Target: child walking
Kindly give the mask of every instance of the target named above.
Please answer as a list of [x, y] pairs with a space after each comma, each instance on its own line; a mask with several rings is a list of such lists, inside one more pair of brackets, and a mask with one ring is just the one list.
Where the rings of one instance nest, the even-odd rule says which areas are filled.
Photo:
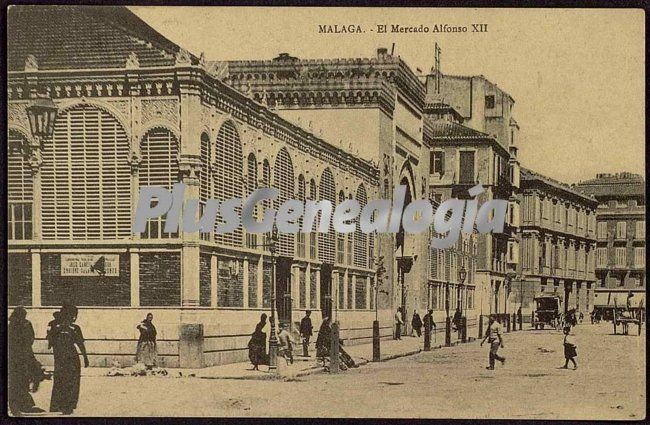
[[565, 364], [562, 368], [567, 369], [570, 360], [574, 366], [574, 370], [577, 369], [577, 364], [574, 358], [577, 356], [575, 336], [571, 332], [571, 326], [567, 326], [563, 328], [564, 338], [564, 346]]

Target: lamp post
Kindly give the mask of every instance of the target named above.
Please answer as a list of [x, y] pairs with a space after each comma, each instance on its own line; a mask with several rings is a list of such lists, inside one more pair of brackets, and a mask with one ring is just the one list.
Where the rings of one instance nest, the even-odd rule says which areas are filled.
[[446, 312], [445, 329], [445, 345], [449, 347], [451, 344], [451, 322], [449, 314], [449, 282], [448, 279], [445, 283], [445, 308]]
[[384, 275], [386, 271], [384, 265], [384, 257], [380, 255], [375, 263], [376, 267], [376, 271], [374, 289], [374, 294], [375, 300], [374, 304], [375, 310], [375, 319], [373, 322], [373, 362], [380, 362], [380, 330], [378, 316], [378, 299], [379, 287]]
[[278, 374], [277, 365], [278, 345], [278, 341], [276, 333], [275, 322], [276, 298], [276, 259], [278, 236], [278, 231], [274, 221], [274, 223], [271, 235], [271, 240], [268, 246], [272, 259], [272, 283], [271, 306], [271, 312], [270, 323], [271, 327], [270, 331], [269, 348], [269, 372], [273, 374]]
[[[30, 147], [30, 164], [32, 171], [33, 197], [33, 203], [37, 206], [42, 204], [41, 197], [42, 192], [41, 185], [41, 177], [40, 166], [42, 161], [41, 152], [43, 141], [51, 137], [54, 130], [54, 124], [59, 109], [49, 96], [45, 94], [37, 94], [31, 105], [26, 108], [31, 133], [33, 137], [33, 142]], [[40, 240], [42, 226], [40, 208], [35, 208], [33, 211], [32, 224], [32, 238], [35, 240]], [[33, 295], [38, 303], [34, 305], [40, 305], [39, 295], [35, 292]]]
[[466, 342], [466, 318], [463, 312], [463, 302], [464, 288], [465, 288], [464, 284], [467, 274], [465, 267], [461, 265], [461, 269], [459, 271], [459, 283], [458, 288], [459, 310], [461, 314], [459, 326], [459, 331], [462, 342]]

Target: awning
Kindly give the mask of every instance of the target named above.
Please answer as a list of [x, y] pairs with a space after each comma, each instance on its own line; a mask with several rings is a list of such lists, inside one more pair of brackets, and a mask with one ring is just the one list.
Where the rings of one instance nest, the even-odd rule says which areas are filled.
[[[608, 292], [599, 291], [594, 293], [594, 307], [614, 307], [615, 305], [622, 308], [625, 308], [627, 304], [627, 300], [629, 293], [628, 291], [606, 291]], [[645, 292], [632, 292], [631, 307], [637, 308], [641, 302], [644, 307], [646, 306], [645, 299]]]

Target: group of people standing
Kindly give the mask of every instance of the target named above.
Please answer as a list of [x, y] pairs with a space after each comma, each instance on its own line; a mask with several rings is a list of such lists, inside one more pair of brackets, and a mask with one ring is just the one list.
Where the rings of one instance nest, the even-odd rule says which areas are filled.
[[[49, 411], [69, 415], [76, 409], [79, 397], [81, 370], [79, 351], [83, 357], [84, 367], [88, 367], [89, 363], [81, 328], [75, 323], [78, 313], [77, 307], [71, 304], [64, 304], [60, 310], [54, 314], [54, 319], [48, 323], [47, 336], [48, 348], [53, 350], [54, 360], [53, 384]], [[16, 307], [10, 315], [8, 348], [9, 362], [9, 386], [8, 397], [10, 413], [15, 416], [20, 416], [25, 413], [37, 413], [45, 411], [36, 406], [30, 392], [30, 383], [34, 392], [44, 375], [40, 364], [36, 359], [33, 352], [34, 332], [32, 324], [26, 319], [27, 313], [24, 307]]]
[[[422, 335], [423, 328], [431, 330], [437, 327], [433, 319], [433, 310], [429, 309], [423, 320], [415, 309], [411, 321], [411, 331], [410, 336], [414, 338], [416, 333], [418, 338]], [[394, 337], [395, 340], [401, 340], [402, 332], [402, 327], [405, 323], [402, 319], [402, 307], [398, 307], [394, 317], [395, 330]]]
[[[84, 368], [90, 365], [81, 328], [76, 322], [79, 308], [70, 303], [64, 303], [60, 310], [53, 313], [53, 319], [48, 323], [46, 336], [48, 349], [53, 350], [54, 362], [53, 383], [49, 411], [70, 415], [77, 407], [80, 393], [81, 373], [81, 363], [79, 355], [83, 358]], [[30, 391], [34, 392], [38, 389], [40, 382], [48, 377], [35, 356], [32, 347], [35, 337], [33, 326], [27, 318], [27, 310], [20, 306], [15, 308], [9, 318], [8, 335], [9, 378], [8, 387], [8, 402], [11, 415], [21, 416], [25, 413], [40, 413], [45, 411], [36, 406]], [[156, 364], [156, 329], [152, 322], [153, 316], [150, 312], [145, 319], [137, 327], [140, 331], [135, 360], [150, 368]]]
[[[267, 324], [268, 315], [262, 314], [248, 343], [249, 355], [249, 360], [253, 366], [252, 370], [259, 370], [259, 365], [269, 365], [269, 354], [267, 351], [267, 335], [264, 331]], [[315, 343], [316, 353], [316, 359], [321, 362], [325, 367], [330, 356], [332, 332], [331, 329], [331, 319], [328, 317], [324, 317], [318, 332], [318, 336]], [[278, 335], [278, 355], [286, 360], [287, 364], [291, 364], [294, 362], [293, 353], [293, 344], [296, 343], [290, 332], [290, 327], [288, 323], [281, 323]], [[309, 346], [311, 338], [313, 335], [313, 325], [311, 319], [311, 311], [307, 310], [304, 317], [301, 320], [299, 330], [303, 357], [309, 357]], [[349, 367], [354, 367], [354, 362], [350, 356], [340, 347], [340, 358], [343, 364]]]

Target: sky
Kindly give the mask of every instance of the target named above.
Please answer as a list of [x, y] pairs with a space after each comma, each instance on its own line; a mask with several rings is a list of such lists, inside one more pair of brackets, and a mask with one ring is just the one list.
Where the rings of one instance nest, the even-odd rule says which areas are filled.
[[[519, 158], [523, 166], [567, 183], [593, 178], [598, 173], [632, 172], [641, 174], [645, 173], [645, 41], [644, 12], [640, 9], [509, 9], [341, 8], [157, 7], [139, 6], [130, 8], [151, 26], [175, 43], [197, 55], [203, 52], [207, 60], [271, 59], [282, 51], [301, 58], [373, 57], [378, 47], [391, 48], [395, 42], [395, 54], [401, 56], [414, 71], [418, 68], [428, 73], [433, 64], [433, 47], [436, 42], [441, 46], [441, 71], [448, 74], [483, 75], [515, 98], [514, 116], [520, 126]], [[379, 24], [430, 27], [434, 25], [468, 26], [466, 33], [394, 33], [378, 34], [376, 29]], [[352, 34], [318, 34], [318, 25], [360, 25], [365, 32]], [[472, 33], [472, 24], [487, 24], [487, 33]]]

